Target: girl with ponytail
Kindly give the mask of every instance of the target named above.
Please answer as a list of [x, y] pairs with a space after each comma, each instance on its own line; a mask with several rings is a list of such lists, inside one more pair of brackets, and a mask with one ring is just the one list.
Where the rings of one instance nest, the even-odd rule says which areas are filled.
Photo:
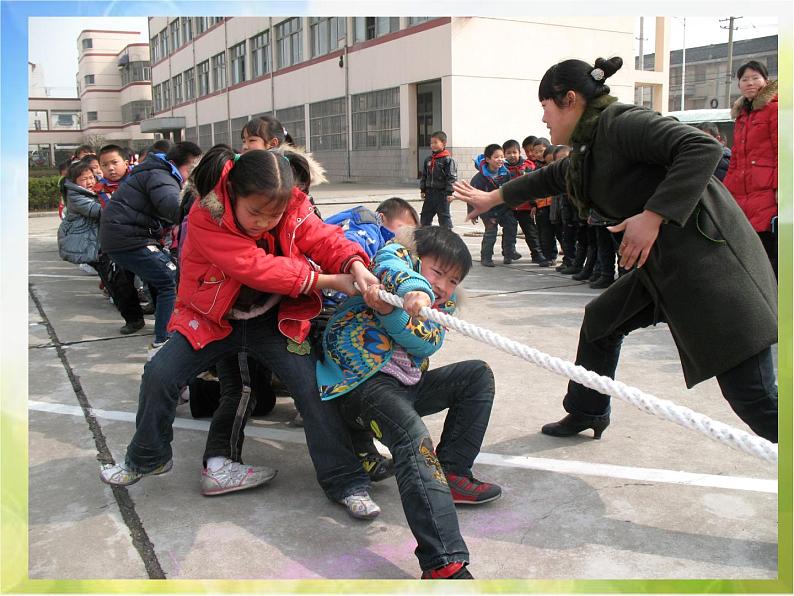
[[[145, 476], [167, 472], [172, 466], [172, 426], [180, 387], [225, 356], [238, 353], [241, 370], [246, 375], [248, 354], [274, 371], [287, 386], [303, 416], [307, 444], [319, 482], [328, 497], [347, 506], [364, 503], [374, 515], [379, 511], [367, 493], [370, 481], [352, 450], [348, 433], [335, 408], [319, 399], [315, 375], [315, 363], [307, 339], [311, 319], [321, 311], [320, 290], [327, 288], [353, 295], [379, 281], [368, 271], [368, 257], [358, 244], [345, 239], [340, 227], [324, 224], [315, 214], [305, 194], [295, 187], [291, 161], [304, 165], [305, 158], [288, 147], [235, 154], [227, 145], [218, 145], [209, 150], [190, 176], [198, 198], [189, 211], [189, 230], [181, 250], [181, 273], [175, 309], [169, 324], [171, 338], [145, 367], [140, 390], [135, 434], [127, 450], [126, 462], [102, 469], [101, 480], [114, 485], [130, 485]], [[245, 390], [231, 408], [219, 407], [213, 419], [204, 459], [202, 494], [213, 495], [255, 487], [270, 480], [277, 472], [269, 467], [242, 466], [240, 454], [244, 424], [254, 405]], [[219, 466], [208, 466], [208, 459], [221, 460]]]
[[[623, 59], [616, 57], [589, 64], [580, 60], [566, 60], [549, 68], [540, 82], [538, 95], [552, 143], [572, 146], [570, 156], [518, 178], [489, 193], [480, 191], [463, 182], [456, 183], [454, 196], [474, 206], [470, 219], [502, 202], [514, 207], [531, 198], [567, 193], [580, 212], [594, 211], [601, 217], [622, 222], [606, 229], [625, 233], [619, 248], [620, 266], [631, 271], [586, 306], [575, 363], [600, 374], [614, 378], [623, 338], [634, 330], [666, 321], [677, 345], [688, 388], [715, 375], [728, 404], [755, 433], [771, 441], [777, 442], [777, 391], [770, 346], [777, 342], [777, 290], [775, 277], [760, 240], [726, 188], [712, 174], [723, 153], [720, 143], [705, 133], [644, 108], [618, 102], [605, 82], [621, 68]], [[560, 421], [543, 426], [542, 433], [557, 436], [570, 436], [591, 428], [596, 439], [609, 424], [610, 397], [570, 381], [563, 405], [568, 414]]]

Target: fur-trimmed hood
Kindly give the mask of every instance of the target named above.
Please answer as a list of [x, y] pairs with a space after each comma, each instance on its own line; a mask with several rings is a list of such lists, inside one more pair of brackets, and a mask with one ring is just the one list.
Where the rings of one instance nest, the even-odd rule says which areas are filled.
[[[770, 80], [766, 86], [760, 90], [756, 97], [751, 101], [751, 111], [756, 111], [765, 107], [768, 103], [777, 98], [778, 94], [778, 80]], [[745, 104], [745, 97], [740, 97], [733, 105], [731, 109], [731, 117], [735, 120], [740, 115], [744, 108]]]

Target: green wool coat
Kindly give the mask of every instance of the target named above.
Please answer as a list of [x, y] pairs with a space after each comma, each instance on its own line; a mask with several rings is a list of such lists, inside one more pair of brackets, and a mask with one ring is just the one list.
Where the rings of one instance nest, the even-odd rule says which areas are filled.
[[[760, 240], [727, 189], [712, 175], [723, 152], [718, 142], [694, 128], [636, 106], [614, 103], [601, 112], [590, 145], [573, 146], [572, 152], [583, 153], [582, 186], [584, 197], [594, 209], [610, 219], [623, 220], [647, 209], [662, 215], [666, 220], [644, 266], [625, 275], [587, 305], [583, 325], [586, 340], [593, 341], [608, 335], [624, 322], [653, 303], [658, 321], [667, 321], [677, 347], [688, 387], [728, 370], [777, 342], [777, 283]], [[564, 159], [520, 177], [500, 188], [506, 204], [515, 207], [531, 198], [565, 193], [569, 159]]]

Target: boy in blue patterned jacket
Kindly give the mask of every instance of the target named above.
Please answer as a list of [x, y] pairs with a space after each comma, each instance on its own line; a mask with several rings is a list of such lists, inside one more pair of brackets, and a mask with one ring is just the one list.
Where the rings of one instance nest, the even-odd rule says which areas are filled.
[[[494, 395], [494, 377], [487, 363], [477, 360], [457, 363], [428, 371], [428, 357], [441, 347], [445, 334], [444, 326], [417, 317], [425, 305], [452, 315], [459, 300], [455, 289], [471, 268], [471, 255], [461, 237], [445, 227], [432, 226], [415, 229], [404, 227], [393, 240], [377, 253], [371, 267], [381, 282], [380, 288], [404, 298], [404, 308], [395, 308], [378, 298], [378, 285], [371, 285], [362, 296], [350, 297], [330, 320], [323, 336], [325, 359], [317, 365], [317, 378], [323, 400], [337, 399], [342, 417], [354, 427], [369, 429], [389, 448], [394, 458], [395, 472], [406, 519], [418, 543], [415, 552], [426, 579], [471, 579], [467, 568], [469, 553], [460, 532], [454, 503], [479, 504], [497, 499], [502, 494], [499, 486], [475, 480], [471, 468], [479, 452], [488, 423]], [[449, 408], [437, 450], [434, 446], [421, 417]]]

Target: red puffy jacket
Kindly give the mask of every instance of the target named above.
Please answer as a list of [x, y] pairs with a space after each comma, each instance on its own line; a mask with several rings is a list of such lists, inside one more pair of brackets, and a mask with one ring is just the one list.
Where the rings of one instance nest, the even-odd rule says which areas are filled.
[[756, 231], [761, 232], [771, 230], [771, 219], [778, 213], [776, 194], [778, 183], [778, 131], [778, 88], [777, 81], [770, 81], [758, 94], [751, 103], [751, 110], [744, 109], [744, 97], [737, 100], [732, 109], [732, 115], [735, 119], [734, 142], [730, 163], [724, 182]]
[[[180, 256], [181, 270], [176, 304], [168, 327], [169, 331], [178, 331], [188, 339], [196, 350], [225, 337], [231, 332], [231, 325], [225, 317], [235, 303], [242, 285], [264, 292], [285, 295], [279, 304], [278, 327], [282, 334], [300, 344], [309, 334], [310, 320], [319, 314], [322, 305], [320, 292], [316, 288], [317, 272], [306, 256], [317, 262], [325, 273], [347, 272], [354, 261], [370, 262], [360, 245], [346, 239], [341, 228], [323, 223], [305, 194], [294, 187], [290, 201], [278, 225], [261, 236], [270, 248], [267, 252], [256, 245], [257, 240], [246, 235], [237, 228], [227, 194], [220, 196], [214, 191], [193, 204], [188, 215], [189, 221]], [[273, 254], [276, 245], [279, 257]]]

